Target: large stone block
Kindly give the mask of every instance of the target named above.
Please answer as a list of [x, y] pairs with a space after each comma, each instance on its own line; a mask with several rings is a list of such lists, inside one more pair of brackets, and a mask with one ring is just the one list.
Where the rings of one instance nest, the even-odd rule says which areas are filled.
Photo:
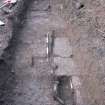
[[54, 62], [58, 67], [55, 72], [56, 74], [57, 75], [62, 76], [63, 75], [67, 75], [68, 76], [77, 74], [77, 73], [73, 60], [71, 58], [67, 58], [55, 57], [54, 60]]
[[59, 37], [61, 38], [56, 38], [55, 41], [54, 50], [54, 54], [62, 57], [70, 57], [70, 56], [72, 53], [72, 48], [70, 47], [70, 43], [68, 38], [64, 37]]

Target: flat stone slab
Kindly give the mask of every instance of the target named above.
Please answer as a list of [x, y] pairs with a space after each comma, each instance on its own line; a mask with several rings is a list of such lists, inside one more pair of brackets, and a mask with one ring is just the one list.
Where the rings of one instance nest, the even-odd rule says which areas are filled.
[[65, 75], [69, 76], [75, 74], [77, 74], [73, 60], [70, 58], [66, 58], [56, 57], [54, 58], [54, 62], [58, 67], [56, 71], [55, 70], [56, 75], [63, 76], [61, 75]]
[[65, 57], [70, 57], [70, 56], [72, 53], [72, 48], [70, 47], [70, 43], [68, 38], [64, 37], [59, 37], [61, 38], [56, 38], [54, 44], [55, 42], [54, 47], [54, 54], [58, 56]]

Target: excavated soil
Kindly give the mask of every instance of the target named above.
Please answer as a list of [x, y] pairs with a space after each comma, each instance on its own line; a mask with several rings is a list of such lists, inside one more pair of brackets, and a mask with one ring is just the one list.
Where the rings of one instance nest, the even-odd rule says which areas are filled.
[[[60, 105], [53, 97], [53, 91], [52, 87], [53, 83], [52, 69], [49, 64], [46, 58], [46, 34], [54, 29], [55, 33], [55, 37], [67, 37], [70, 43], [70, 47], [72, 50], [72, 54], [71, 58], [74, 65], [75, 66], [74, 73], [70, 75], [70, 76], [79, 78], [79, 82], [77, 81], [79, 85], [79, 92], [77, 96], [82, 96], [74, 99], [72, 95], [67, 92], [63, 98], [63, 100], [68, 93], [73, 100], [67, 104], [73, 105], [77, 102], [77, 105], [105, 105], [105, 63], [104, 65], [105, 57], [105, 28], [104, 30], [105, 22], [105, 15], [104, 17], [105, 9], [105, 0], [20, 0], [16, 6], [13, 11], [9, 16], [2, 13], [2, 10], [0, 14], [0, 19], [4, 21], [7, 25], [0, 27], [0, 87], [0, 105]], [[65, 83], [61, 82], [61, 86], [65, 88], [67, 80]]]

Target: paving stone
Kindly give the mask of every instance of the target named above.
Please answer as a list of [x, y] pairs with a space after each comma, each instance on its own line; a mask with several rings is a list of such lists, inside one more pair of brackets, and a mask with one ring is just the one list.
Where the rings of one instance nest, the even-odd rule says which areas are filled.
[[70, 57], [70, 56], [72, 53], [72, 49], [70, 47], [70, 43], [68, 38], [64, 37], [59, 37], [61, 38], [57, 38], [55, 39], [55, 43], [54, 47], [55, 45], [54, 50], [54, 54], [62, 57]]

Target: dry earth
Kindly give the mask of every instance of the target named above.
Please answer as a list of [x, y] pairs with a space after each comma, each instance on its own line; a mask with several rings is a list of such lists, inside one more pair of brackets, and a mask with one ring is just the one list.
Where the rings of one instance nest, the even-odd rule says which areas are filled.
[[81, 101], [78, 99], [74, 100], [81, 102], [77, 102], [77, 105], [105, 105], [105, 64], [105, 28], [104, 30], [105, 22], [105, 15], [104, 17], [105, 9], [105, 0], [25, 0], [20, 0], [17, 7], [13, 10], [12, 19], [7, 17], [9, 16], [0, 13], [0, 18], [6, 22], [6, 26], [0, 27], [0, 57], [1, 55], [0, 64], [0, 105], [59, 105], [53, 98], [52, 94], [52, 77], [51, 72], [52, 72], [51, 68], [46, 59], [46, 48], [45, 35], [55, 29], [55, 35], [60, 38], [64, 37], [68, 38], [70, 43], [70, 47], [72, 50], [72, 60], [75, 67], [74, 72], [70, 74], [74, 77], [78, 77], [80, 82], [79, 86], [79, 90], [81, 98]]

